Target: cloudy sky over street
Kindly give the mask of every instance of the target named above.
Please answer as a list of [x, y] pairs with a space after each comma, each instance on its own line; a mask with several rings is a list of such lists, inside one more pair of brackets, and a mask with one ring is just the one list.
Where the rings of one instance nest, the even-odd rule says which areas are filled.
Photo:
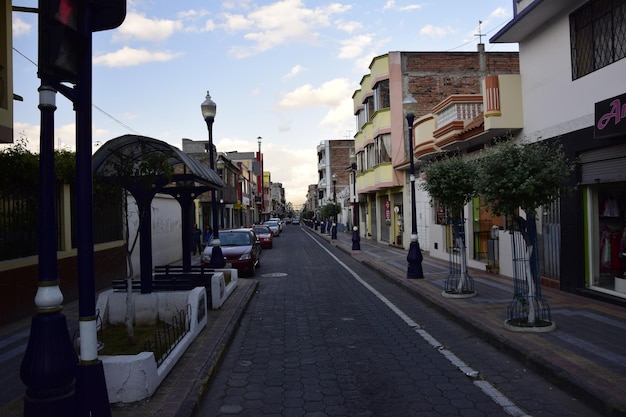
[[[287, 200], [297, 206], [304, 201], [308, 184], [317, 183], [316, 147], [322, 140], [352, 138], [356, 130], [351, 98], [373, 57], [392, 51], [475, 51], [480, 28], [487, 51], [517, 50], [517, 45], [490, 45], [487, 40], [512, 18], [512, 0], [482, 0], [478, 2], [459, 0], [414, 2], [399, 0], [320, 1], [303, 0], [254, 1], [250, 0], [209, 1], [191, 0], [128, 0], [126, 21], [118, 29], [95, 33], [93, 48], [93, 147], [123, 134], [139, 134], [163, 140], [180, 148], [183, 138], [207, 140], [207, 129], [199, 109], [208, 89], [217, 106], [213, 137], [218, 151], [257, 151], [257, 137], [261, 136], [266, 170], [271, 171], [272, 181], [282, 183], [287, 192]], [[13, 12], [13, 40], [14, 92], [25, 99], [14, 106], [15, 138], [27, 138], [31, 150], [38, 151], [39, 126], [37, 62], [37, 20], [34, 14]], [[75, 150], [75, 118], [71, 103], [58, 94], [55, 137], [57, 147]], [[12, 0], [14, 6], [37, 7], [35, 0]]]

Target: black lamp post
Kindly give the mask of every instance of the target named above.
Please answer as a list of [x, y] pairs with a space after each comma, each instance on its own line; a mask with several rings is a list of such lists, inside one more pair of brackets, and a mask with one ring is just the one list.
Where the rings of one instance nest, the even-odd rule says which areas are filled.
[[351, 155], [351, 168], [353, 180], [353, 191], [354, 195], [353, 208], [353, 222], [352, 245], [352, 250], [360, 250], [360, 236], [358, 226], [359, 219], [358, 216], [358, 209], [356, 189], [356, 176], [357, 166], [356, 159], [355, 155]]
[[[209, 265], [212, 268], [224, 268], [225, 262], [220, 245], [219, 235], [218, 214], [216, 195], [216, 190], [212, 188], [211, 193], [212, 213], [213, 245], [211, 259]], [[215, 163], [212, 130], [214, 120], [216, 113], [216, 104], [211, 99], [208, 90], [205, 100], [201, 105], [201, 109], [203, 117], [207, 125], [208, 131], [210, 168], [215, 171]]]
[[260, 201], [257, 205], [258, 209], [258, 222], [259, 224], [263, 223], [263, 215], [265, 202], [264, 191], [264, 179], [263, 164], [263, 160], [261, 152], [261, 148], [262, 136], [257, 137], [258, 147], [258, 152], [257, 156], [259, 167], [260, 174], [257, 181], [258, 181], [257, 189], [260, 194]]
[[335, 172], [332, 176], [333, 188], [333, 222], [331, 228], [331, 239], [337, 239], [337, 210], [336, 187], [336, 181], [337, 175]]
[[407, 273], [407, 278], [415, 279], [416, 278], [424, 278], [422, 266], [423, 257], [419, 245], [417, 231], [416, 206], [415, 185], [415, 175], [413, 149], [413, 123], [417, 106], [417, 101], [411, 96], [407, 96], [403, 102], [403, 112], [408, 124], [410, 167], [411, 206], [412, 225], [409, 251], [407, 257], [408, 266]]

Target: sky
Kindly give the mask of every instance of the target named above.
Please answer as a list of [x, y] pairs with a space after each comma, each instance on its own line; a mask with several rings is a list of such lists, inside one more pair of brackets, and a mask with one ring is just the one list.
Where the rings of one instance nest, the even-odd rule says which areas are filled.
[[[354, 138], [356, 127], [352, 97], [373, 58], [394, 51], [476, 51], [480, 32], [488, 52], [517, 50], [517, 44], [489, 44], [488, 39], [512, 19], [512, 0], [425, 0], [316, 0], [128, 0], [125, 22], [117, 29], [93, 33], [93, 149], [109, 140], [125, 134], [138, 134], [162, 140], [182, 149], [182, 139], [208, 140], [208, 132], [200, 108], [208, 90], [217, 107], [213, 130], [213, 140], [218, 152], [256, 152], [260, 136], [265, 170], [271, 172], [271, 181], [283, 184], [287, 201], [297, 207], [305, 202], [308, 185], [318, 182], [316, 148], [324, 140]], [[37, 21], [35, 13], [13, 12], [13, 44], [14, 92], [25, 100], [14, 102], [14, 138], [25, 139], [32, 151], [39, 152], [39, 126], [37, 62]], [[56, 148], [75, 150], [75, 114], [69, 101], [58, 93], [55, 117]], [[13, 6], [37, 7], [37, 0], [12, 0]]]

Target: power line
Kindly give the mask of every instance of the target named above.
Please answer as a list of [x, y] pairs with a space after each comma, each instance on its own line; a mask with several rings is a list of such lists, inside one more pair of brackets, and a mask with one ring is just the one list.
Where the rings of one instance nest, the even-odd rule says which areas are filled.
[[[141, 135], [141, 133], [124, 123], [109, 113], [105, 111], [92, 102], [92, 107], [94, 108], [128, 130], [136, 134]], [[17, 53], [36, 67], [38, 67], [37, 63], [21, 52], [16, 47], [11, 48]]]

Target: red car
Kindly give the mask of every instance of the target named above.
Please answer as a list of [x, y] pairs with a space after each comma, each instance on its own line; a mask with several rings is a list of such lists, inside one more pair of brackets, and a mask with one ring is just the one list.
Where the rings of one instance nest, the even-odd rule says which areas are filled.
[[[242, 274], [255, 275], [256, 269], [260, 264], [261, 250], [261, 245], [259, 240], [252, 230], [248, 228], [238, 229], [220, 230], [219, 235], [220, 245], [226, 264], [230, 264]], [[202, 264], [210, 264], [212, 252], [212, 246], [210, 243], [203, 252], [201, 260]]]
[[268, 226], [260, 225], [253, 226], [253, 230], [258, 239], [260, 240], [261, 246], [264, 249], [271, 249], [273, 246], [273, 238], [274, 234]]

